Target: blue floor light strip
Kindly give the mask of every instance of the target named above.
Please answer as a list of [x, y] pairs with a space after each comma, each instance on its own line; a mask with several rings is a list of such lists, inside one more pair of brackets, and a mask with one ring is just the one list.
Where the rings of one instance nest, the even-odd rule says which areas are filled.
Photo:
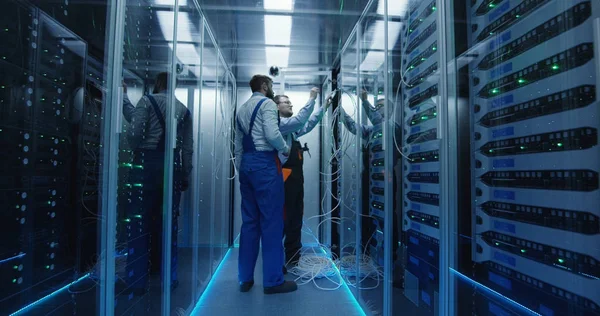
[[200, 315], [199, 310], [202, 305], [203, 301], [206, 297], [211, 288], [212, 287], [217, 275], [218, 275], [224, 264], [228, 259], [231, 253], [231, 248], [229, 248], [227, 252], [219, 264], [203, 293], [201, 295], [196, 305], [192, 311], [190, 315], [192, 316], [195, 315]]
[[321, 247], [319, 247], [323, 252], [325, 255], [329, 260], [333, 266], [342, 283], [343, 283], [343, 288], [346, 290], [346, 294], [349, 295], [354, 303], [354, 307], [355, 307], [357, 311], [360, 311], [360, 315], [365, 316], [367, 315], [364, 311], [364, 310], [350, 289], [342, 276], [342, 273], [331, 259], [329, 255], [325, 249]]
[[534, 311], [515, 301], [486, 286], [471, 279], [459, 272], [451, 268], [449, 270], [454, 274], [464, 281], [471, 284], [477, 288], [481, 289], [497, 297], [502, 300], [506, 301], [512, 305], [520, 309], [529, 315], [542, 316], [542, 315]]
[[239, 244], [240, 234], [238, 234], [236, 238], [234, 240], [234, 248], [239, 248]]
[[17, 259], [24, 257], [27, 254], [23, 253], [18, 255], [17, 255], [9, 258], [0, 260], [0, 264], [1, 264]]
[[347, 295], [349, 295], [354, 303], [356, 310], [360, 312], [360, 316], [361, 315], [367, 316], [364, 310], [348, 286], [343, 277], [341, 272], [331, 258], [331, 255], [327, 251], [327, 250], [322, 247], [318, 239], [311, 229], [304, 222], [304, 227], [308, 228], [309, 233], [315, 240], [317, 244], [316, 247], [320, 249], [325, 255], [328, 259], [334, 268], [340, 280], [343, 284], [343, 287], [346, 291]]
[[38, 300], [33, 302], [26, 306], [11, 314], [9, 315], [11, 316], [18, 315], [39, 304], [47, 300], [61, 292], [67, 289], [71, 286], [75, 284], [76, 284], [89, 276], [90, 275], [89, 273], [84, 275], [78, 279], [70, 283], [51, 293], [45, 296]]

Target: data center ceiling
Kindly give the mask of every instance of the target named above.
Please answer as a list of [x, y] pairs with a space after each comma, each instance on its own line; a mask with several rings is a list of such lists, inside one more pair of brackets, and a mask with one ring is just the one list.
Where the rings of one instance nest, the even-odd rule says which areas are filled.
[[[124, 66], [126, 75], [151, 80], [157, 72], [169, 69], [169, 59], [174, 40], [173, 31], [177, 26], [177, 56], [180, 63], [188, 66], [182, 77], [192, 78], [199, 76], [200, 44], [202, 38], [201, 17], [194, 5], [195, 1], [199, 4], [214, 34], [215, 39], [227, 64], [231, 67], [239, 86], [245, 86], [254, 73], [268, 74], [270, 65], [286, 69], [286, 82], [288, 87], [320, 85], [323, 81], [364, 10], [369, 4], [369, 0], [178, 0], [180, 10], [175, 24], [173, 10], [174, 0], [127, 0], [126, 23], [124, 38]], [[89, 45], [89, 53], [101, 59], [105, 41], [105, 30], [98, 22], [106, 16], [106, 0], [69, 0], [69, 16], [63, 15], [64, 0], [31, 0], [67, 27], [77, 29], [79, 34]], [[203, 65], [209, 65], [211, 60], [216, 61], [216, 51], [206, 49], [208, 45], [205, 41], [205, 48], [202, 58]], [[383, 0], [372, 0], [370, 10], [375, 11]], [[203, 79], [211, 80], [208, 75], [211, 71], [204, 68]], [[365, 36], [375, 40], [366, 31]]]
[[367, 4], [369, 0], [244, 0], [198, 0], [209, 22], [224, 56], [236, 74], [238, 82], [245, 83], [256, 73], [268, 73], [269, 66], [287, 67], [286, 83], [292, 86], [320, 84], [324, 78], [319, 74], [330, 70], [335, 59]]

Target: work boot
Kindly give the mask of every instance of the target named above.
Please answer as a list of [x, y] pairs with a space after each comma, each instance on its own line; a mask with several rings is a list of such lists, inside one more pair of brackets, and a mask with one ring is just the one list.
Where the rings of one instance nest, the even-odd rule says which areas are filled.
[[272, 287], [265, 287], [264, 290], [264, 294], [270, 294], [287, 293], [292, 292], [297, 290], [297, 284], [293, 281], [283, 281], [285, 282], [280, 285]]
[[250, 281], [248, 282], [241, 282], [240, 285], [240, 291], [243, 292], [247, 292], [253, 287], [254, 283], [254, 281]]

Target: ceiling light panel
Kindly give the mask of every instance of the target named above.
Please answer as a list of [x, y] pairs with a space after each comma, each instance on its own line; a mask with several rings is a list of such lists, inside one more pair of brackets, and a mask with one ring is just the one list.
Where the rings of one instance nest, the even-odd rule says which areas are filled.
[[264, 10], [283, 11], [293, 11], [293, 0], [264, 0]]
[[267, 15], [264, 17], [265, 25], [265, 45], [278, 45], [289, 46], [291, 41], [292, 17], [290, 16], [281, 16]]

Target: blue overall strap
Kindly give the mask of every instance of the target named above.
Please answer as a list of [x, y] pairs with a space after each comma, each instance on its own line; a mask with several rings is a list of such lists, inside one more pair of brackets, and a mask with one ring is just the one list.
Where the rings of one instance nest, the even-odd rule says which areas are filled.
[[259, 102], [255, 108], [251, 117], [251, 119], [249, 127], [249, 132], [247, 133], [245, 133], [239, 120], [239, 116], [236, 120], [238, 127], [242, 132], [244, 135], [248, 134], [248, 136], [251, 132], [253, 124], [259, 109], [263, 102], [266, 101], [266, 98], [265, 98], [260, 101]]
[[161, 111], [160, 110], [156, 101], [150, 94], [146, 95], [150, 101], [157, 117], [161, 126], [163, 129], [163, 130], [167, 129], [165, 128], [166, 124], [164, 118]]
[[161, 112], [155, 99], [149, 94], [147, 95], [146, 95], [150, 102], [158, 119], [159, 123], [161, 126], [163, 131], [159, 140], [157, 147], [158, 150], [164, 150], [165, 144], [166, 125], [162, 112]]
[[236, 121], [237, 121], [238, 127], [242, 133], [243, 137], [243, 141], [242, 143], [244, 152], [248, 153], [251, 152], [256, 152], [256, 148], [251, 134], [256, 117], [261, 106], [268, 98], [263, 98], [265, 99], [260, 100], [254, 109], [252, 114], [251, 119], [249, 124], [248, 133], [244, 133], [244, 132], [238, 117]]
[[264, 98], [260, 100], [256, 106], [252, 114], [251, 119], [249, 125], [248, 131], [248, 135], [252, 135], [251, 134], [256, 117], [258, 113], [258, 111], [262, 105], [268, 98]]
[[[259, 109], [263, 102], [265, 102], [266, 98], [261, 100], [260, 100], [254, 109], [254, 112], [252, 113], [252, 117], [250, 120], [250, 122], [249, 129], [252, 130], [252, 126], [254, 123], [254, 119], [256, 119], [256, 114], [258, 113], [258, 109]], [[242, 128], [242, 124], [240, 124], [240, 118], [238, 117], [235, 121], [237, 122], [238, 126], [238, 127], [243, 134], [246, 135], [246, 133], [244, 133], [244, 129]], [[247, 133], [250, 134], [250, 132]]]

